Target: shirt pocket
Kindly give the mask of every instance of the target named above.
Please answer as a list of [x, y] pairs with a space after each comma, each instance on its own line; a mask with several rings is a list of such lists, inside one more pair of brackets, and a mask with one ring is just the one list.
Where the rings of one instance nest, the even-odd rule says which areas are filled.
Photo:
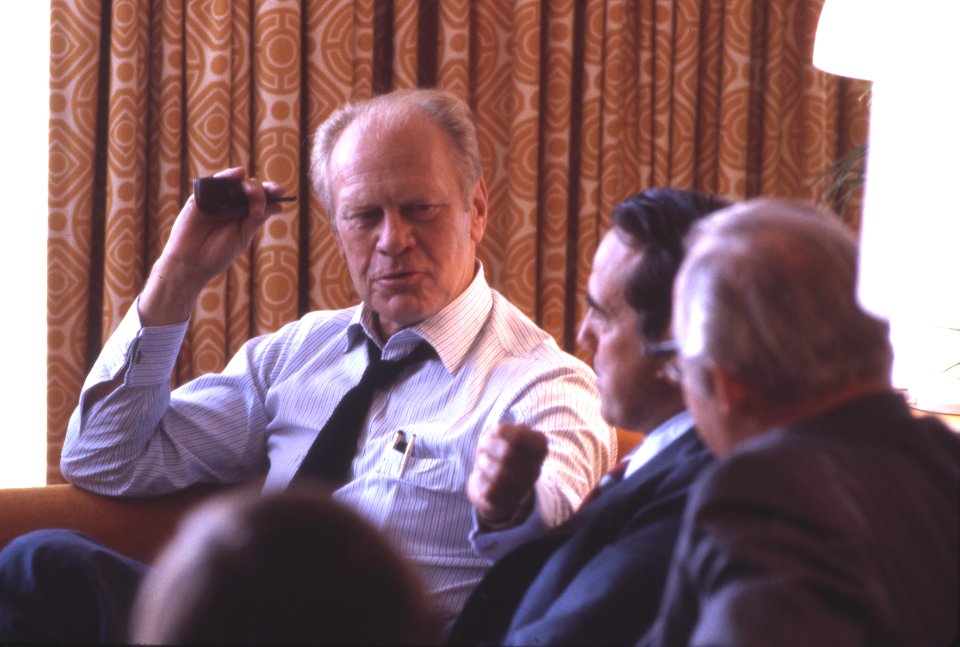
[[[378, 464], [377, 472], [383, 477], [424, 489], [442, 491], [462, 491], [465, 486], [466, 477], [463, 450], [458, 451], [458, 447], [447, 441], [445, 434], [447, 427], [446, 423], [420, 423], [401, 427], [396, 433], [402, 432], [404, 442], [408, 443], [408, 450], [404, 452], [394, 447], [388, 447]], [[469, 452], [472, 460], [473, 448]]]

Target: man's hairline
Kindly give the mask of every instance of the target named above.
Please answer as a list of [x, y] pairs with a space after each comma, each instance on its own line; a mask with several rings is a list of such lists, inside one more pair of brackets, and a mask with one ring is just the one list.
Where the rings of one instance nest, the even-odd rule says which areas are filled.
[[[339, 207], [339, 187], [334, 187], [342, 169], [340, 165], [334, 163], [336, 151], [347, 134], [355, 127], [359, 127], [362, 121], [366, 121], [368, 126], [376, 120], [378, 128], [385, 128], [374, 136], [381, 137], [388, 133], [396, 132], [407, 126], [411, 117], [418, 117], [430, 124], [441, 134], [444, 142], [444, 149], [457, 177], [458, 192], [461, 193], [463, 211], [469, 211], [473, 203], [473, 196], [483, 178], [482, 172], [470, 183], [472, 188], [468, 189], [466, 180], [461, 175], [461, 170], [453, 137], [434, 116], [416, 104], [387, 104], [371, 105], [365, 110], [355, 115], [341, 130], [332, 144], [327, 161], [327, 183], [330, 198], [333, 203], [333, 213], [327, 215], [334, 230]], [[400, 116], [401, 120], [383, 118], [388, 116]]]

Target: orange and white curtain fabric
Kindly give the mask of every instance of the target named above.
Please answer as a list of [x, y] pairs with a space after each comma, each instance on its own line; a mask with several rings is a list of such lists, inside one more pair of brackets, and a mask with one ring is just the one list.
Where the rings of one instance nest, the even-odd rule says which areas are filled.
[[763, 195], [810, 198], [815, 179], [834, 161], [866, 140], [866, 112], [862, 86], [815, 70], [810, 63], [820, 0], [52, 0], [48, 295], [48, 481], [59, 482], [59, 454], [67, 422], [90, 364], [136, 296], [196, 178], [235, 165], [277, 182], [301, 199], [269, 222], [246, 255], [205, 290], [194, 311], [173, 383], [219, 368], [251, 336], [274, 330], [311, 309], [348, 306], [356, 298], [307, 179], [310, 133], [339, 104], [399, 88], [437, 86], [451, 90], [469, 102], [477, 115], [482, 159], [489, 186], [491, 221], [480, 252], [490, 282], [572, 351], [591, 259], [613, 206], [632, 192], [654, 185], [696, 188], [736, 197]]

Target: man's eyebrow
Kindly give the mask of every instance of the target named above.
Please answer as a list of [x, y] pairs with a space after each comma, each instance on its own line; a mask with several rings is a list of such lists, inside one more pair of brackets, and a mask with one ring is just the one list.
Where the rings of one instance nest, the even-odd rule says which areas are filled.
[[346, 201], [341, 202], [340, 206], [344, 211], [355, 212], [366, 212], [382, 209], [379, 205], [372, 203], [357, 202], [353, 203]]
[[602, 313], [605, 311], [596, 300], [587, 292], [585, 295], [586, 304], [591, 308], [598, 312]]
[[412, 205], [426, 203], [434, 204], [444, 202], [440, 197], [424, 194], [401, 200], [399, 202], [400, 206], [408, 205]]

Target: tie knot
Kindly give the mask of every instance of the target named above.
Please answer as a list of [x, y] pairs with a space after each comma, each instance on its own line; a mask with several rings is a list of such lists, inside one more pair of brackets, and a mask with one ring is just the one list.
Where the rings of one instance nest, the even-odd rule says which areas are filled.
[[367, 382], [374, 388], [378, 388], [394, 381], [404, 368], [420, 363], [435, 354], [433, 349], [427, 342], [421, 342], [405, 357], [395, 360], [386, 360], [382, 359], [380, 350], [373, 342], [369, 342], [370, 356], [371, 360], [360, 382]]

